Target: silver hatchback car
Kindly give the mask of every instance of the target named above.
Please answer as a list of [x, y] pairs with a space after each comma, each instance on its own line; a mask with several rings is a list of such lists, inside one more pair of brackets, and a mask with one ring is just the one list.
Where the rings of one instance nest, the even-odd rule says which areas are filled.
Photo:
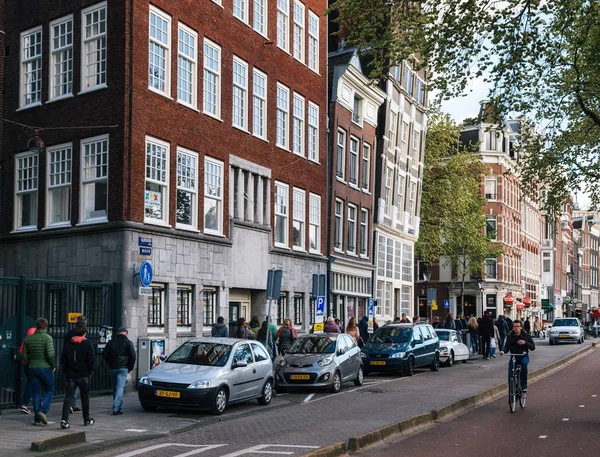
[[275, 388], [279, 393], [284, 392], [289, 388], [329, 388], [334, 393], [340, 390], [343, 382], [352, 381], [358, 386], [363, 384], [364, 376], [360, 350], [350, 335], [344, 334], [322, 333], [324, 334], [308, 334], [299, 337], [284, 355], [278, 357], [275, 363]]
[[185, 342], [168, 357], [165, 361], [142, 376], [138, 386], [138, 397], [143, 409], [152, 410], [161, 407], [178, 409], [185, 408], [205, 408], [218, 415], [222, 414], [228, 404], [257, 399], [259, 404], [266, 405], [271, 402], [273, 391], [273, 378], [272, 361], [266, 349], [260, 342], [227, 338], [197, 338]]

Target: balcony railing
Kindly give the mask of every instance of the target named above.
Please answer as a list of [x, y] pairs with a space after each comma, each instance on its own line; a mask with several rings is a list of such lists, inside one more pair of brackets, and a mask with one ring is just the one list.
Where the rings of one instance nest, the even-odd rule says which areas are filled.
[[485, 193], [485, 198], [488, 200], [496, 200], [497, 198], [497, 194], [493, 193]]

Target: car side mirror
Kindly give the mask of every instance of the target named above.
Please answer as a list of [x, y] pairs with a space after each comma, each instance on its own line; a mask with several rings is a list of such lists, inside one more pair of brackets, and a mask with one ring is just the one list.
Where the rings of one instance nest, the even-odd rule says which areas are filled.
[[161, 355], [160, 358], [160, 360], [164, 362], [167, 358], [167, 356], [165, 355]]
[[342, 349], [338, 349], [337, 352], [337, 356], [340, 356], [344, 354], [344, 351]]
[[232, 367], [233, 369], [238, 368], [243, 368], [248, 366], [247, 362], [243, 361], [238, 361], [234, 363]]
[[413, 347], [417, 345], [418, 344], [422, 344], [423, 342], [424, 341], [420, 339], [416, 339], [412, 341], [412, 345]]

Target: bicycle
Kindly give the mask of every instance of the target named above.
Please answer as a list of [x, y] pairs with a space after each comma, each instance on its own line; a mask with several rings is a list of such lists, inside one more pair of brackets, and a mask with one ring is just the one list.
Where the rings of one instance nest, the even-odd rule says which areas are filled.
[[517, 361], [517, 357], [522, 357], [529, 354], [510, 354], [512, 363], [512, 371], [510, 375], [508, 383], [509, 397], [509, 407], [512, 413], [515, 413], [517, 398], [521, 408], [525, 408], [526, 402], [526, 392], [523, 392], [521, 386], [521, 378], [522, 366], [516, 363]]

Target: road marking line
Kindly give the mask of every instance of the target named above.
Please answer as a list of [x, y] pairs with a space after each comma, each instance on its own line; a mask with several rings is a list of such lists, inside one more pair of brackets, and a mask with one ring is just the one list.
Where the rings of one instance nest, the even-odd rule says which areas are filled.
[[569, 418], [563, 418], [562, 421], [569, 421]]
[[597, 395], [592, 395], [593, 398], [597, 397]]
[[584, 408], [586, 406], [584, 405], [579, 405], [580, 408]]
[[188, 457], [194, 455], [210, 450], [217, 448], [217, 447], [226, 446], [225, 444], [221, 445], [206, 445], [203, 448], [190, 451], [186, 452], [187, 453], [179, 454], [172, 457]]
[[314, 395], [314, 393], [309, 395], [308, 395], [304, 401], [302, 402], [304, 403], [308, 403]]
[[[304, 449], [316, 449], [320, 447], [318, 446], [290, 445], [282, 444], [263, 444], [240, 450], [229, 454], [223, 455], [220, 457], [236, 457], [247, 454], [283, 454], [288, 455], [293, 454], [293, 452], [281, 451], [262, 451], [269, 447], [282, 447]], [[177, 457], [182, 457], [180, 456], [174, 456]]]
[[176, 446], [192, 448], [204, 448], [200, 450], [201, 453], [202, 451], [212, 449], [227, 445], [226, 444], [210, 445], [195, 445], [175, 443], [163, 443], [159, 444], [140, 449], [116, 456], [117, 457], [131, 457], [158, 449], [172, 446]]
[[547, 435], [543, 435], [539, 436], [539, 439], [546, 439], [547, 437]]
[[148, 430], [142, 429], [126, 429], [123, 431], [128, 432], [135, 432], [140, 433], [145, 432]]

